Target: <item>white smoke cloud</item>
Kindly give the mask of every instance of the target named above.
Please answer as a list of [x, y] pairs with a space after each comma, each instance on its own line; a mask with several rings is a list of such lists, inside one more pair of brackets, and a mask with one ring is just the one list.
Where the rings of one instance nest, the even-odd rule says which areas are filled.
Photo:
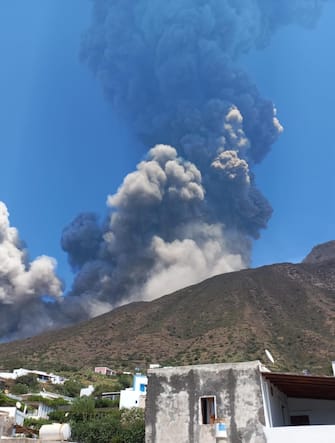
[[[5, 204], [0, 201], [0, 341], [23, 337], [35, 334], [49, 328], [63, 325], [65, 320], [59, 310], [62, 299], [62, 285], [55, 273], [56, 267], [56, 262], [53, 258], [42, 256], [30, 261], [27, 251], [20, 239], [17, 229], [10, 226], [9, 213]], [[53, 304], [43, 302], [43, 296], [48, 296], [49, 301], [54, 300]]]
[[[225, 239], [223, 227], [219, 225], [204, 225], [198, 224], [187, 229], [190, 238], [168, 242], [158, 237], [154, 237], [152, 241], [151, 248], [155, 258], [155, 264], [149, 275], [148, 280], [143, 289], [143, 293], [142, 297], [146, 300], [151, 300], [165, 294], [196, 283], [215, 275], [227, 272], [231, 272], [244, 268], [246, 264], [240, 254], [233, 254], [229, 252], [229, 248], [225, 244]], [[202, 239], [191, 234], [196, 232], [201, 234]]]
[[229, 149], [233, 149], [245, 156], [247, 151], [250, 146], [250, 142], [246, 136], [243, 129], [243, 118], [239, 110], [234, 106], [230, 108], [225, 118], [224, 128], [227, 134], [227, 145]]
[[231, 182], [240, 182], [243, 187], [250, 187], [251, 183], [248, 163], [244, 160], [239, 158], [237, 152], [232, 150], [228, 150], [220, 153], [217, 158], [213, 161], [211, 166], [216, 172], [221, 173]]
[[44, 295], [55, 297], [59, 297], [62, 293], [61, 281], [56, 277], [55, 272], [56, 263], [54, 259], [46, 256], [39, 257], [29, 263], [26, 250], [22, 246], [16, 229], [10, 226], [9, 219], [9, 214], [6, 205], [0, 201], [0, 303], [13, 304], [28, 300], [35, 297], [39, 298]]
[[180, 198], [181, 200], [204, 199], [204, 191], [201, 185], [201, 176], [200, 172], [193, 164], [186, 162], [182, 162], [178, 159], [176, 150], [169, 146], [159, 145], [149, 151], [148, 156], [150, 160], [141, 162], [137, 168], [137, 172], [132, 173], [127, 176], [116, 194], [109, 196], [107, 202], [110, 207], [116, 207], [133, 211], [134, 206], [150, 206], [161, 202], [165, 196]]

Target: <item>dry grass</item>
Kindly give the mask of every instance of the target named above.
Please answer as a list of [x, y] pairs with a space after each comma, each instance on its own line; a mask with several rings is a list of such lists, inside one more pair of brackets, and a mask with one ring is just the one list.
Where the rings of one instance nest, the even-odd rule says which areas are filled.
[[150, 302], [133, 303], [86, 322], [67, 328], [24, 340], [0, 345], [0, 366], [8, 368], [26, 366], [57, 370], [65, 369], [90, 368], [100, 364], [116, 368], [146, 367], [150, 362], [175, 365], [179, 364], [238, 361], [258, 358], [264, 360], [264, 348], [270, 348], [276, 360], [277, 369], [300, 371], [306, 367], [317, 373], [329, 373], [330, 361], [334, 359], [335, 339], [334, 331], [335, 295], [335, 262], [321, 264], [280, 264], [218, 276]]

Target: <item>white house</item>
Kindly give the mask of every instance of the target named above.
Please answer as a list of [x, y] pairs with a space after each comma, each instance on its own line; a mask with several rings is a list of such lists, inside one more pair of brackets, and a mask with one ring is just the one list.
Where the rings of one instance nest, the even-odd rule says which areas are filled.
[[133, 386], [124, 390], [120, 390], [120, 406], [119, 404], [120, 409], [125, 408], [129, 408], [138, 407], [143, 408], [145, 407], [145, 403], [147, 388], [148, 380], [147, 376], [140, 374], [135, 374], [133, 377]]
[[18, 369], [14, 369], [13, 372], [0, 372], [0, 378], [7, 379], [14, 379], [14, 380], [22, 376], [29, 375], [27, 374], [32, 374], [36, 375], [37, 380], [42, 383], [45, 382], [50, 382], [53, 384], [63, 384], [66, 380], [65, 378], [55, 374], [42, 371], [25, 369], [24, 368], [20, 368]]
[[90, 385], [86, 388], [82, 388], [80, 391], [80, 397], [89, 396], [93, 393], [95, 389], [93, 385]]
[[[47, 419], [49, 415], [54, 409], [53, 407], [48, 404], [50, 402], [43, 402], [43, 399], [52, 400], [58, 399], [62, 399], [69, 403], [73, 402], [74, 398], [61, 395], [56, 393], [48, 392], [44, 390], [39, 392], [38, 394], [24, 394], [19, 398], [26, 404], [25, 411], [25, 417], [29, 418], [40, 419]], [[35, 401], [30, 401], [29, 399], [32, 395], [36, 395], [41, 398]]]
[[160, 368], [148, 371], [149, 382], [146, 403], [146, 443], [171, 443], [177, 441], [181, 443], [302, 443], [335, 443], [335, 377], [323, 377], [300, 374], [291, 374], [270, 372], [258, 361], [241, 363], [202, 365], [178, 367]]
[[0, 414], [2, 414], [6, 415], [11, 419], [12, 419], [13, 424], [22, 425], [23, 425], [25, 416], [24, 412], [20, 411], [21, 410], [16, 407], [4, 407], [0, 406]]

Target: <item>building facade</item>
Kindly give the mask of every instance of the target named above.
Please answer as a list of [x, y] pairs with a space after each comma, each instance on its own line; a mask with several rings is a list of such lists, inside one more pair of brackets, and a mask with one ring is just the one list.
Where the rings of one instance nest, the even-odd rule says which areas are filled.
[[146, 406], [146, 443], [248, 443], [335, 443], [335, 377], [318, 377], [307, 375], [282, 374], [268, 371], [259, 361], [240, 363], [204, 365], [162, 368], [149, 370], [149, 376]]
[[107, 367], [103, 366], [97, 366], [99, 367], [95, 367], [94, 372], [103, 375], [110, 376], [115, 375], [115, 371]]
[[120, 409], [125, 408], [130, 408], [137, 407], [144, 408], [145, 406], [147, 389], [148, 379], [146, 375], [138, 374], [133, 375], [133, 386], [124, 390], [120, 390], [120, 401], [119, 405]]

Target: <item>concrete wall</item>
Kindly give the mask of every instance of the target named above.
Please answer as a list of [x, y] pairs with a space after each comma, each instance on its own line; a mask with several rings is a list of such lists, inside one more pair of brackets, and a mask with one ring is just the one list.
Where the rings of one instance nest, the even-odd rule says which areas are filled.
[[260, 379], [259, 362], [249, 362], [248, 363], [222, 364], [190, 366], [149, 370], [149, 377], [146, 408], [146, 443], [216, 443], [215, 424], [201, 424], [201, 416], [200, 397], [205, 396], [215, 396], [216, 402], [216, 419], [225, 419], [228, 429], [228, 440], [223, 440], [232, 443], [266, 443], [263, 427], [265, 425], [262, 394]]
[[12, 420], [14, 424], [23, 425], [25, 417], [25, 414], [21, 411], [15, 407], [6, 407], [0, 406], [0, 414], [4, 412], [5, 413], [7, 413], [9, 418], [12, 419]]
[[14, 419], [11, 417], [9, 417], [8, 413], [4, 412], [0, 412], [0, 437], [4, 436], [9, 437], [7, 436], [12, 436], [13, 432], [14, 424]]

